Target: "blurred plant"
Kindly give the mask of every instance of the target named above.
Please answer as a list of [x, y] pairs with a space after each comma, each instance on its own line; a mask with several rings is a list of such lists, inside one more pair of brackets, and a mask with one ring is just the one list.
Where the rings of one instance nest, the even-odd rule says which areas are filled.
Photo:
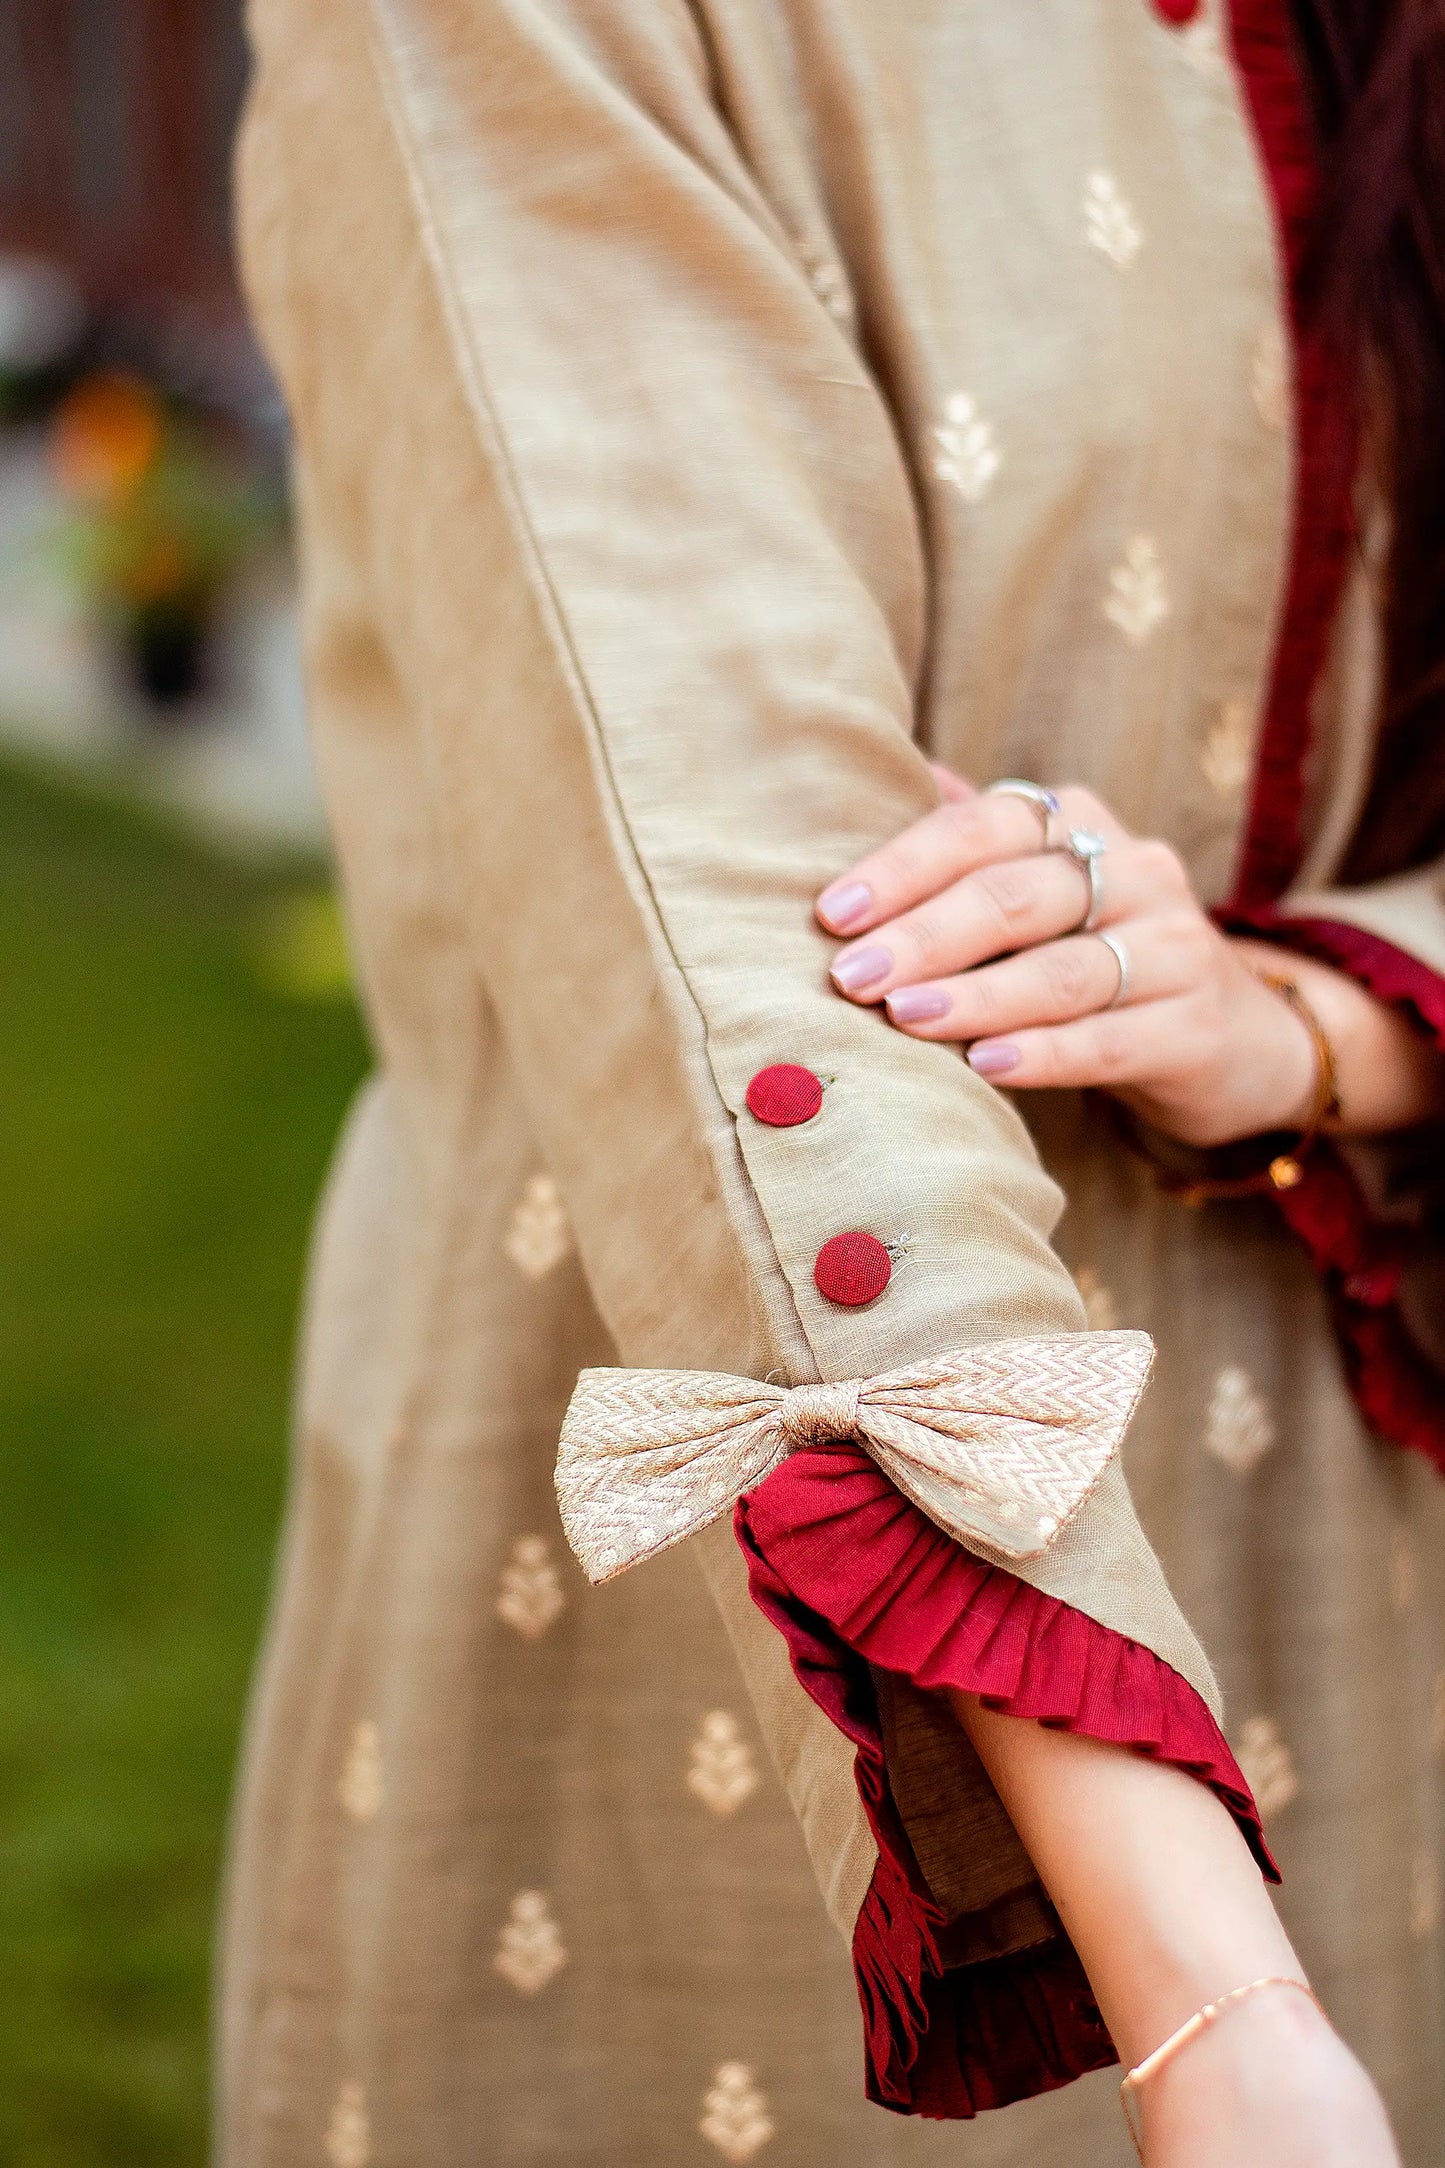
[[280, 896], [270, 901], [257, 922], [252, 949], [255, 978], [268, 991], [297, 1001], [351, 999], [354, 991], [344, 923], [336, 894], [329, 889]]
[[60, 540], [67, 566], [116, 641], [132, 680], [155, 702], [169, 707], [201, 688], [220, 597], [281, 523], [279, 494], [216, 429], [169, 403], [142, 378], [118, 373], [86, 377], [57, 407], [51, 425], [51, 459], [55, 477], [75, 508]]

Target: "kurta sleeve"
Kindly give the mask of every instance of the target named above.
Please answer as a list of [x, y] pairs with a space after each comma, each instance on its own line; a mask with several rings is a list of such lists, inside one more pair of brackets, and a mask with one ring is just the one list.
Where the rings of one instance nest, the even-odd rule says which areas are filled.
[[[1352, 1389], [1365, 1419], [1380, 1436], [1420, 1451], [1445, 1471], [1445, 1123], [1445, 1118], [1395, 1136], [1339, 1143], [1313, 1154], [1300, 1186], [1280, 1198], [1281, 1208], [1309, 1251], [1325, 1287]], [[1445, 1050], [1445, 865], [1436, 863], [1387, 880], [1289, 895], [1277, 905], [1249, 915], [1249, 929], [1345, 971]]]
[[[1060, 1202], [1011, 1106], [946, 1049], [908, 1039], [832, 993], [811, 899], [828, 879], [935, 802], [911, 726], [927, 638], [928, 562], [895, 418], [836, 309], [844, 274], [760, 187], [716, 96], [709, 53], [683, 5], [622, 0], [340, 0], [327, 11], [338, 47], [369, 38], [383, 164], [364, 224], [330, 207], [308, 241], [302, 229], [328, 193], [325, 60], [267, 91], [292, 101], [294, 234], [267, 256], [290, 267], [256, 297], [296, 418], [304, 520], [326, 518], [353, 537], [356, 581], [405, 694], [479, 998], [499, 1017], [600, 1311], [625, 1364], [793, 1384], [866, 1378], [993, 1342], [1089, 1348], [1078, 1294], [1050, 1244]], [[872, 2095], [896, 2108], [960, 2115], [1056, 2084], [1113, 2058], [1076, 1959], [962, 1734], [939, 1736], [933, 1692], [946, 1685], [1176, 1761], [1216, 1787], [1266, 1862], [1251, 1799], [1219, 1731], [1212, 1677], [1140, 1530], [1115, 1455], [1052, 1545], [1014, 1564], [951, 1540], [854, 1443], [835, 1439], [789, 1453], [697, 1546], [726, 1607], [732, 1575], [784, 1637], [797, 1679], [851, 1744], [873, 1849], [862, 1888], [836, 1871], [838, 1804], [764, 1695], [758, 1706], [859, 1973]], [[809, 1119], [782, 1123], [757, 1112], [759, 1077], [802, 1070], [821, 1087]], [[1019, 1353], [1005, 1382], [1032, 1390], [1037, 1358]]]

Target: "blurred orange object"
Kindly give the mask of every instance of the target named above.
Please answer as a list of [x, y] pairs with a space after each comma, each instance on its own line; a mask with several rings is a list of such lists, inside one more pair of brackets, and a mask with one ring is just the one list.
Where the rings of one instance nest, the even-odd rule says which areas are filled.
[[153, 390], [139, 379], [119, 374], [94, 375], [78, 385], [59, 406], [53, 423], [52, 460], [59, 483], [73, 495], [90, 498], [124, 496], [137, 487], [152, 466], [161, 447], [164, 429], [161, 402]]
[[163, 531], [139, 544], [126, 564], [117, 568], [116, 584], [119, 592], [132, 603], [143, 604], [185, 593], [195, 578], [195, 568], [178, 536]]

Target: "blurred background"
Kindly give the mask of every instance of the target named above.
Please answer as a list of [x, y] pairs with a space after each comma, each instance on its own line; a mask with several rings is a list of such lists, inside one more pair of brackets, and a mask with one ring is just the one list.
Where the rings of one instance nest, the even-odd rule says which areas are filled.
[[209, 1948], [235, 1740], [264, 1602], [283, 1483], [289, 1358], [307, 1222], [340, 1113], [364, 1063], [305, 743], [285, 502], [285, 419], [245, 325], [229, 250], [229, 154], [246, 68], [240, 0], [0, 0], [0, 1244], [0, 2165], [39, 2168], [203, 2162]]

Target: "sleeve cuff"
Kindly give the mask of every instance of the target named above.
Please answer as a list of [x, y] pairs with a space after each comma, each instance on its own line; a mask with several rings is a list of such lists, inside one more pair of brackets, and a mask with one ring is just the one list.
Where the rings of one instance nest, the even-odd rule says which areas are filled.
[[[1400, 1308], [1400, 1283], [1409, 1260], [1412, 1228], [1376, 1214], [1358, 1177], [1341, 1152], [1322, 1140], [1309, 1155], [1302, 1182], [1274, 1198], [1281, 1214], [1304, 1245], [1325, 1287], [1351, 1393], [1369, 1430], [1392, 1443], [1421, 1452], [1445, 1474], [1445, 1379], [1413, 1339]], [[1428, 964], [1374, 932], [1351, 923], [1319, 916], [1289, 917], [1272, 905], [1250, 912], [1230, 912], [1225, 930], [1271, 941], [1347, 972], [1379, 999], [1398, 1007], [1423, 1033], [1445, 1049], [1445, 978]]]
[[1230, 913], [1229, 931], [1278, 942], [1348, 973], [1380, 999], [1405, 1011], [1422, 1031], [1445, 1049], [1445, 977], [1426, 963], [1376, 933], [1346, 921], [1311, 916], [1292, 918], [1271, 907], [1254, 912]]
[[[879, 1691], [902, 1682], [928, 1696], [950, 1687], [980, 1695], [992, 1708], [1118, 1744], [1171, 1763], [1209, 1785], [1232, 1813], [1267, 1877], [1277, 1879], [1250, 1790], [1200, 1694], [1154, 1653], [961, 1548], [906, 1499], [856, 1445], [840, 1444], [795, 1451], [736, 1505], [735, 1524], [754, 1601], [784, 1635], [799, 1683], [857, 1748], [856, 1780], [880, 1856], [853, 1934], [853, 1959], [864, 2020], [868, 2096], [898, 2112], [959, 2119], [1055, 2088], [1117, 2060], [1079, 1959], [1011, 1833], [1022, 1887], [998, 1889], [970, 1915], [957, 1896], [942, 1903], [944, 1878], [933, 1860], [926, 1877], [903, 1811]], [[946, 1804], [931, 1822], [929, 1846], [979, 1844], [979, 1818]]]

